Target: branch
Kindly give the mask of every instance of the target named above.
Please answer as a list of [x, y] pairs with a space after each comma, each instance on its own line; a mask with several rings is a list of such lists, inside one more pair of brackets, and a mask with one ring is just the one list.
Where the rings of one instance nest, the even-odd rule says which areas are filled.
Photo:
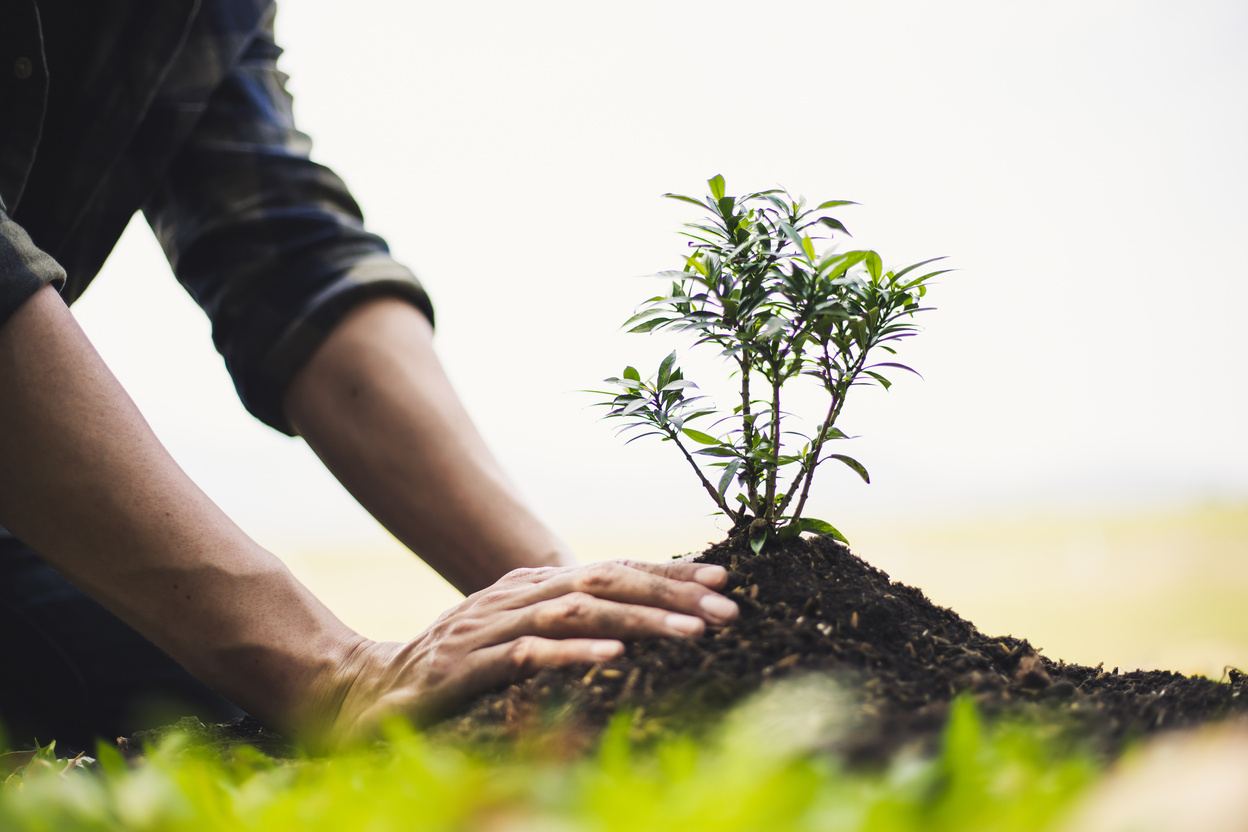
[[744, 466], [748, 497], [751, 509], [757, 517], [759, 513], [759, 499], [757, 489], [757, 472], [752, 453], [754, 429], [750, 405], [751, 401], [750, 380], [751, 367], [744, 350], [738, 360], [742, 375], [742, 434], [746, 453]]
[[781, 503], [780, 510], [781, 515], [794, 497], [798, 484], [802, 486], [801, 497], [791, 517], [799, 520], [809, 493], [814, 473], [820, 462], [820, 457], [827, 433], [838, 418], [853, 380], [865, 362], [866, 350], [862, 351], [855, 363], [856, 367], [842, 378], [848, 378], [839, 391], [839, 396], [836, 391], [837, 385], [832, 382], [831, 373], [832, 362], [826, 339], [823, 343], [825, 362], [826, 381], [831, 397], [828, 414], [824, 421], [814, 446], [809, 467], [803, 461], [803, 472], [795, 481]]
[[780, 442], [780, 389], [783, 379], [781, 375], [780, 368], [773, 364], [772, 399], [771, 405], [772, 417], [771, 431], [772, 437], [772, 446], [770, 450], [770, 455], [774, 463], [768, 473], [766, 495], [766, 519], [770, 522], [774, 522], [776, 515], [775, 497], [779, 468]]
[[741, 514], [735, 514], [728, 506], [726, 500], [721, 499], [720, 494], [706, 478], [697, 464], [679, 438], [679, 432], [675, 430], [669, 425], [663, 425], [664, 429], [675, 443], [696, 473], [700, 481], [717, 506], [736, 523], [742, 519]]

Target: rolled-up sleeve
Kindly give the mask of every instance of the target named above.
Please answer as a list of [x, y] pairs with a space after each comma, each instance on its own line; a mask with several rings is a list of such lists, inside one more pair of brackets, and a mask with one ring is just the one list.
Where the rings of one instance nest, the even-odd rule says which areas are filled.
[[246, 408], [265, 423], [291, 435], [281, 402], [293, 376], [350, 308], [366, 298], [385, 294], [409, 300], [433, 321], [433, 310], [426, 293], [412, 272], [392, 259], [383, 239], [365, 230], [360, 209], [340, 179], [332, 171], [309, 160], [310, 140], [296, 129], [283, 74], [275, 68], [280, 49], [273, 43], [271, 25], [248, 49], [242, 61], [213, 94], [194, 131], [144, 211], [181, 283], [211, 317], [214, 339]]
[[65, 279], [65, 272], [55, 260], [36, 246], [23, 228], [11, 219], [0, 206], [0, 325], [4, 324], [19, 307], [42, 287], [50, 283], [56, 285], [59, 290]]

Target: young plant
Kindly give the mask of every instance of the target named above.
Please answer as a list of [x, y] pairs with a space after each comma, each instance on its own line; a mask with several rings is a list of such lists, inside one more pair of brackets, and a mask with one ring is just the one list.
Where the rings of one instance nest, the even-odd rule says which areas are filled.
[[[608, 417], [626, 421], [620, 432], [638, 432], [629, 440], [653, 434], [676, 445], [717, 507], [734, 522], [734, 530], [749, 524], [752, 548], [758, 552], [771, 531], [788, 538], [806, 530], [845, 538], [828, 522], [802, 516], [816, 469], [825, 461], [837, 459], [869, 483], [868, 471], [855, 458], [830, 451], [836, 441], [848, 438], [836, 425], [851, 387], [863, 384], [891, 385], [884, 371], [914, 369], [893, 361], [869, 362], [880, 352], [895, 354], [892, 344], [916, 332], [913, 314], [929, 309], [920, 305], [930, 279], [948, 270], [919, 272], [938, 257], [895, 271], [885, 270], [876, 251], [821, 249], [822, 242], [850, 236], [844, 225], [826, 211], [854, 203], [832, 200], [811, 208], [778, 188], [737, 197], [727, 195], [722, 175], [709, 179], [710, 194], [705, 201], [672, 193], [664, 196], [698, 206], [709, 214], [707, 221], [686, 224], [691, 250], [682, 270], [660, 272], [657, 276], [670, 282], [670, 292], [648, 299], [625, 324], [630, 332], [683, 331], [694, 337], [693, 345], [713, 345], [728, 362], [739, 384], [739, 399], [729, 414], [717, 412], [677, 366], [675, 351], [663, 360], [654, 376], [645, 380], [632, 365], [606, 382], [612, 389], [592, 392], [607, 396]], [[794, 415], [782, 407], [781, 390], [799, 376], [814, 379], [826, 395], [826, 406], [810, 421], [815, 428], [808, 436], [793, 428]], [[714, 419], [698, 430], [691, 422]]]

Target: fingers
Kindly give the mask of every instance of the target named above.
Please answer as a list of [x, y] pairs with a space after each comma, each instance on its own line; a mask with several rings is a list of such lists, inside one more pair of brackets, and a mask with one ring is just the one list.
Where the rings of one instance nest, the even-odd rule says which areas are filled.
[[648, 606], [612, 601], [582, 592], [571, 592], [510, 611], [488, 622], [489, 632], [483, 634], [487, 642], [502, 643], [527, 635], [561, 639], [584, 638], [637, 639], [660, 637], [687, 637], [700, 635], [706, 628], [706, 622], [699, 617]]
[[681, 561], [673, 561], [665, 563], [653, 563], [629, 560], [617, 561], [626, 566], [676, 580], [694, 581], [712, 589], [720, 589], [727, 585], [728, 571], [720, 565]]
[[530, 676], [545, 667], [608, 661], [624, 653], [623, 640], [663, 637], [690, 637], [702, 634], [708, 625], [725, 624], [738, 616], [737, 605], [713, 590], [727, 584], [727, 574], [722, 567], [690, 563], [604, 562], [576, 568], [547, 567], [517, 570], [443, 614], [433, 626], [409, 647], [419, 647], [424, 659], [413, 664], [412, 703], [400, 708], [414, 714], [429, 709], [431, 713], [497, 686]]
[[[655, 563], [631, 560], [616, 560], [607, 563], [615, 563], [675, 580], [693, 581], [713, 589], [720, 589], [727, 584], [728, 572], [724, 567], [713, 564], [697, 563], [689, 561], [674, 561], [663, 563]], [[547, 580], [559, 574], [564, 574], [589, 567], [577, 566], [573, 567], [548, 567], [522, 568], [511, 571], [501, 579], [501, 582], [520, 583], [536, 583]]]
[[522, 680], [545, 668], [581, 663], [599, 663], [617, 658], [624, 653], [624, 645], [616, 640], [582, 638], [552, 639], [529, 635], [501, 644], [475, 651], [465, 659], [464, 673], [456, 680], [456, 687], [462, 687], [462, 692], [447, 693], [471, 696], [480, 691]]
[[710, 589], [708, 585], [723, 586], [727, 581], [727, 573], [722, 567], [699, 564], [650, 564], [635, 562], [602, 562], [571, 570], [558, 570], [531, 584], [526, 592], [515, 596], [516, 607], [527, 606], [579, 593], [605, 600], [694, 616], [712, 625], [722, 625], [736, 618], [739, 612], [735, 603]]

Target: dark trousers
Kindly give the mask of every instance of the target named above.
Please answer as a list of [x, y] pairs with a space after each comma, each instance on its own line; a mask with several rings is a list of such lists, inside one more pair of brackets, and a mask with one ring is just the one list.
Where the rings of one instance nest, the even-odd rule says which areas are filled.
[[69, 750], [93, 752], [98, 737], [110, 740], [194, 714], [206, 722], [219, 722], [243, 715], [238, 708], [194, 678], [175, 661], [67, 581], [18, 540], [0, 536], [0, 727], [0, 750], [56, 740], [58, 752]]

